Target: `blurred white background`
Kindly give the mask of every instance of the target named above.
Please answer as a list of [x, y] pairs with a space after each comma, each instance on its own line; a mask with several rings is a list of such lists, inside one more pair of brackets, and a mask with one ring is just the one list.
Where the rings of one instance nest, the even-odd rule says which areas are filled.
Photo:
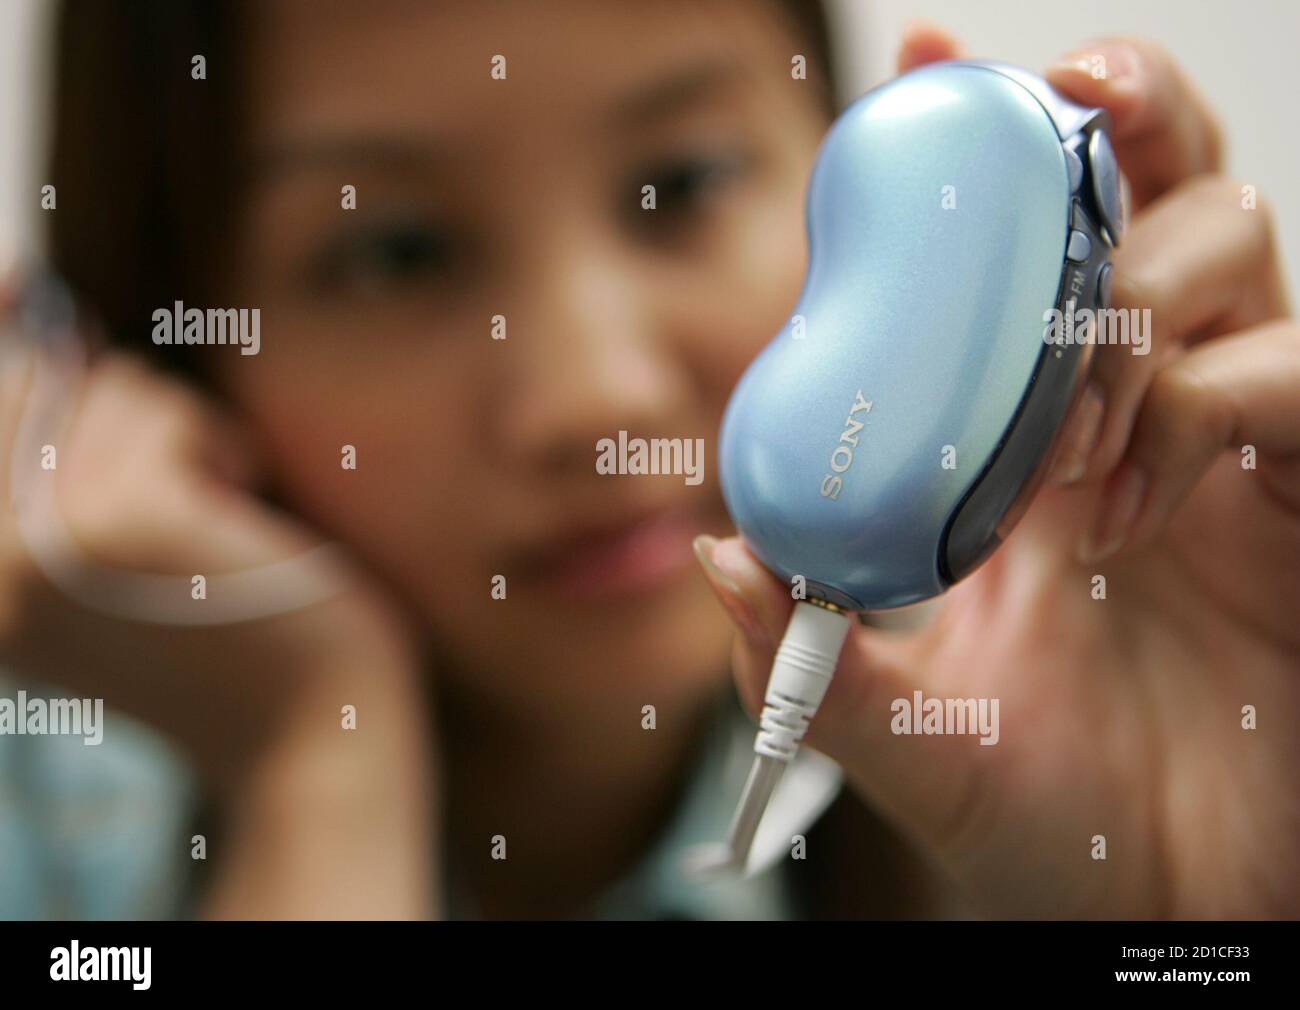
[[[901, 27], [912, 17], [923, 16], [954, 31], [974, 55], [1007, 60], [1037, 69], [1064, 51], [1100, 34], [1139, 33], [1157, 39], [1181, 61], [1221, 116], [1228, 142], [1228, 173], [1254, 185], [1275, 209], [1294, 301], [1300, 289], [1300, 123], [1296, 104], [1300, 91], [1300, 1], [1288, 0], [1081, 0], [1055, 4], [1034, 4], [1021, 0], [831, 0], [846, 77], [844, 94], [856, 94], [890, 76]], [[33, 252], [39, 221], [39, 152], [44, 141], [40, 101], [46, 32], [56, 0], [0, 0], [0, 265]]]
[[38, 95], [43, 93], [43, 76], [39, 52], [43, 51], [46, 39], [48, 16], [55, 9], [52, 0], [0, 0], [0, 269], [7, 269], [15, 259], [30, 254], [38, 218], [40, 184], [36, 178], [44, 137], [39, 127]]

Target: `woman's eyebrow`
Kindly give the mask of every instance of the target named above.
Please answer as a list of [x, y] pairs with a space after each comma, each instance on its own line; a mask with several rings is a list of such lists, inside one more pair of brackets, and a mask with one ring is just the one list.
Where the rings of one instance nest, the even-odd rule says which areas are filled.
[[[440, 161], [437, 144], [404, 136], [375, 133], [360, 133], [281, 140], [253, 152], [248, 163], [250, 181], [261, 181], [287, 172], [329, 169], [341, 165], [367, 164], [398, 168], [426, 170]], [[739, 87], [750, 74], [739, 62], [708, 58], [655, 79], [651, 83], [634, 88], [614, 103], [608, 120], [612, 126], [623, 128], [641, 126], [656, 119], [668, 118], [711, 98]]]
[[723, 93], [742, 84], [750, 74], [740, 62], [709, 58], [677, 70], [650, 83], [631, 90], [613, 104], [613, 110], [609, 118], [611, 125], [622, 127], [642, 125], [651, 120], [670, 117], [719, 93]]

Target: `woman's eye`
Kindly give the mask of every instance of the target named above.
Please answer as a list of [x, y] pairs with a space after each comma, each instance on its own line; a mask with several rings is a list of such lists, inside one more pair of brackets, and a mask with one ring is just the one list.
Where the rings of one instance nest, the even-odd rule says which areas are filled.
[[368, 227], [342, 237], [330, 245], [319, 258], [313, 271], [317, 285], [330, 289], [353, 288], [369, 291], [410, 286], [438, 281], [450, 267], [454, 252], [453, 242], [448, 234], [436, 228], [415, 223]]
[[751, 166], [751, 160], [746, 154], [702, 154], [682, 156], [656, 163], [640, 176], [639, 187], [654, 186], [654, 210], [647, 209], [645, 190], [641, 188], [641, 195], [635, 206], [641, 222], [648, 227], [670, 224], [679, 226], [694, 214], [702, 214], [707, 211], [712, 200], [721, 195], [727, 187], [742, 178]]

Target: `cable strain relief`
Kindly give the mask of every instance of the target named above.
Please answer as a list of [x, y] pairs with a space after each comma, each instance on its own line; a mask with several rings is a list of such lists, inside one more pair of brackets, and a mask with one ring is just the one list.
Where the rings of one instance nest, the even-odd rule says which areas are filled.
[[765, 697], [754, 749], [757, 754], [788, 762], [793, 759], [829, 684], [850, 626], [850, 616], [843, 612], [801, 602], [796, 606], [776, 654]]

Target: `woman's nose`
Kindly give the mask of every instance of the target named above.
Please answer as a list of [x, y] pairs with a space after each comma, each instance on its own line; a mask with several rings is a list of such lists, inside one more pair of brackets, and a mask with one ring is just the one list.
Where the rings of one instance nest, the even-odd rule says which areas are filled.
[[629, 261], [592, 249], [556, 251], [532, 271], [520, 309], [510, 321], [509, 346], [498, 349], [509, 356], [509, 430], [513, 449], [546, 470], [594, 467], [597, 440], [619, 434], [683, 436], [696, 432], [674, 431], [699, 415], [689, 404], [690, 381], [686, 363], [676, 350], [669, 323], [656, 311], [652, 276]]

